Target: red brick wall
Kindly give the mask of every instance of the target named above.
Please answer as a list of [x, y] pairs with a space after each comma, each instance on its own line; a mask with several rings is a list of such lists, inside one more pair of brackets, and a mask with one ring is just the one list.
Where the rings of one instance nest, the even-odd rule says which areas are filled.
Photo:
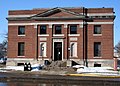
[[36, 53], [35, 55], [36, 51], [36, 46], [35, 48], [36, 44], [36, 37], [35, 39], [36, 35], [36, 34], [35, 30], [37, 30], [32, 27], [34, 26], [25, 26], [26, 30], [25, 28], [25, 36], [18, 36], [18, 28], [17, 30], [18, 26], [9, 26], [8, 33], [8, 57], [13, 57], [14, 58], [18, 56], [18, 42], [25, 42], [25, 56], [28, 58], [32, 58], [36, 57]]
[[[36, 55], [37, 52], [36, 49], [37, 40], [36, 36], [37, 36], [36, 30], [38, 30], [31, 25], [29, 26], [25, 26], [25, 36], [20, 37], [19, 35], [18, 37], [18, 26], [8, 26], [8, 57], [13, 58], [17, 57], [18, 50], [18, 42], [25, 42], [25, 57], [28, 58], [34, 58], [38, 57]], [[92, 24], [88, 25], [88, 44], [87, 42], [88, 48], [88, 57], [89, 59], [93, 59], [94, 50], [94, 42], [101, 42], [102, 46], [102, 58], [105, 59], [112, 59], [113, 57], [113, 25], [111, 24], [105, 24], [101, 25], [102, 27], [102, 36], [93, 36], [93, 32], [94, 26], [95, 25]], [[81, 26], [79, 24], [78, 26], [78, 30], [77, 32], [81, 35], [76, 37], [79, 40], [75, 41], [77, 42], [77, 46], [78, 52], [77, 51], [78, 57], [77, 59], [82, 59], [83, 57], [83, 29], [79, 27]], [[37, 9], [35, 10], [25, 10], [13, 11], [9, 11], [9, 15], [19, 15], [36, 14], [41, 13], [49, 9]], [[51, 58], [52, 54], [53, 54], [52, 49], [52, 30], [47, 24], [47, 34], [49, 34], [50, 35], [46, 37], [47, 39], [47, 57], [45, 58]], [[65, 50], [64, 54], [64, 58], [67, 59], [67, 55], [68, 55], [69, 58], [69, 53], [67, 54], [68, 48], [70, 43], [67, 44], [67, 40], [66, 40], [67, 38], [69, 43], [70, 41], [70, 37], [66, 35], [69, 33], [69, 29], [67, 33], [67, 29], [69, 28], [65, 29], [63, 24], [62, 26], [62, 32], [64, 35], [64, 39], [63, 37], [64, 43], [64, 50]], [[113, 9], [111, 8], [94, 8], [96, 9], [91, 8], [87, 10], [89, 11], [87, 12], [92, 13], [112, 13], [113, 11]], [[9, 21], [9, 23], [20, 23], [37, 22], [48, 22], [48, 21], [39, 21], [32, 20], [30, 21]], [[50, 20], [49, 21], [50, 22], [73, 22], [75, 21], [80, 22], [83, 20], [53, 20], [55, 21]], [[78, 13], [83, 12], [82, 8], [78, 9], [79, 8], [70, 8], [72, 9], [67, 9], [69, 10]], [[96, 22], [111, 22], [114, 20], [97, 20], [97, 19], [93, 21]], [[51, 15], [51, 17], [58, 16], [64, 16], [65, 14], [66, 13], [61, 13], [59, 14]], [[38, 37], [38, 55], [39, 57], [40, 43], [40, 37]], [[39, 28], [38, 31], [39, 33]], [[70, 14], [69, 16], [71, 16]]]
[[111, 24], [103, 24], [102, 26], [101, 24], [102, 30], [102, 36], [93, 36], [94, 26], [95, 25], [88, 25], [88, 58], [91, 58], [91, 60], [94, 56], [94, 42], [101, 42], [102, 48], [101, 46], [102, 51], [100, 52], [102, 52], [102, 56], [100, 56], [104, 59], [113, 59], [113, 25]]

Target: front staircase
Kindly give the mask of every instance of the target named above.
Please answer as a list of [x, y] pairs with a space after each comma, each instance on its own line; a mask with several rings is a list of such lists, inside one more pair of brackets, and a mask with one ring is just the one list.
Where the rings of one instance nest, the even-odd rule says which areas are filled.
[[46, 65], [44, 66], [44, 70], [51, 71], [59, 71], [57, 72], [64, 71], [65, 72], [66, 70], [66, 73], [75, 73], [75, 71], [72, 67], [68, 66], [67, 65], [67, 61], [52, 61], [50, 65]]
[[46, 65], [44, 68], [44, 69], [49, 70], [53, 70], [65, 68], [67, 63], [66, 61], [52, 61], [50, 65]]

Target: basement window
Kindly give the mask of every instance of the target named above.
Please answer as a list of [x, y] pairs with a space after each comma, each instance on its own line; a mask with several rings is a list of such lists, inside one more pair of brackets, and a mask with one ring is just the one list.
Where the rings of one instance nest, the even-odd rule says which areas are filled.
[[101, 67], [101, 64], [99, 64], [95, 63], [94, 66], [95, 67]]

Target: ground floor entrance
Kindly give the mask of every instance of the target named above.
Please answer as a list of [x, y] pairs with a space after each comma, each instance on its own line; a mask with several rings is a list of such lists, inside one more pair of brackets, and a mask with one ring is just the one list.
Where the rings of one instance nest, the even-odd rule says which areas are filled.
[[62, 42], [54, 42], [54, 61], [61, 60], [62, 60]]

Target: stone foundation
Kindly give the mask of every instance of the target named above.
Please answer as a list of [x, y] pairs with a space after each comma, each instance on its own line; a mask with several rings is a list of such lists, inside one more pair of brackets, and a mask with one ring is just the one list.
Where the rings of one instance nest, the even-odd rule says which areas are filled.
[[[17, 66], [19, 62], [20, 63], [24, 63], [28, 62], [26, 63], [30, 62], [32, 64], [41, 64], [41, 65], [45, 64], [45, 60], [47, 60], [52, 61], [48, 59], [41, 60], [43, 59], [35, 60], [37, 59], [25, 59], [21, 58], [23, 59], [18, 58], [20, 59], [16, 58], [8, 58], [6, 65], [9, 66]], [[102, 66], [100, 67], [110, 67], [114, 68], [114, 59], [91, 59], [87, 60], [88, 63], [88, 67], [94, 67], [95, 64], [98, 64]], [[67, 60], [63, 60], [66, 61], [66, 66], [71, 67], [72, 65], [72, 61], [73, 61], [81, 65], [85, 65], [84, 64], [82, 59], [71, 59]]]

